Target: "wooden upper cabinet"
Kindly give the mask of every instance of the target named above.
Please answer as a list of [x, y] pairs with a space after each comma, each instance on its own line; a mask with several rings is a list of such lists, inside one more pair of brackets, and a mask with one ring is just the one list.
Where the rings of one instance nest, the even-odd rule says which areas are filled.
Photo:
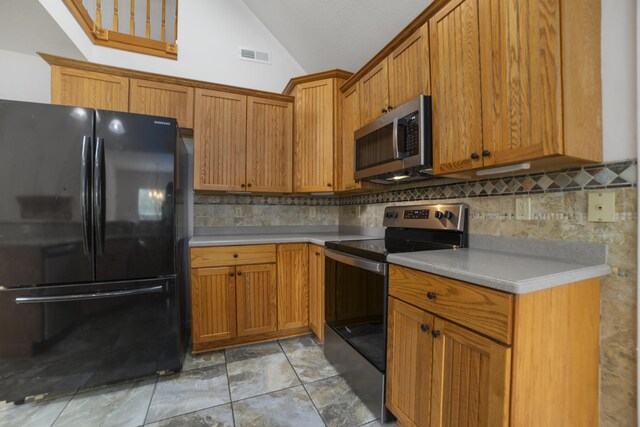
[[217, 268], [192, 268], [191, 275], [192, 334], [194, 344], [199, 344], [219, 340], [232, 338], [236, 336], [236, 305], [234, 267], [219, 267]]
[[246, 182], [248, 191], [265, 192], [292, 192], [293, 141], [292, 137], [293, 129], [293, 103], [254, 97], [248, 97], [247, 125]]
[[511, 349], [503, 346], [461, 327], [441, 319], [435, 317], [434, 332], [437, 336], [433, 338], [433, 365], [431, 395], [431, 426], [509, 426], [509, 418]]
[[302, 244], [279, 244], [277, 250], [278, 278], [278, 329], [280, 330], [308, 326], [309, 320], [309, 287], [308, 244], [300, 243]]
[[309, 245], [308, 254], [309, 252], [309, 327], [322, 342], [324, 338], [324, 302], [325, 298], [324, 291], [324, 278], [325, 268], [324, 247], [316, 245]]
[[433, 121], [432, 125], [433, 139], [434, 173], [439, 174], [456, 172], [482, 166], [483, 133], [480, 64], [481, 25], [479, 18], [479, 0], [451, 0], [429, 20], [432, 92], [432, 103]]
[[340, 169], [338, 172], [339, 190], [355, 190], [361, 188], [361, 183], [354, 179], [355, 166], [354, 161], [354, 144], [355, 138], [354, 133], [360, 126], [360, 104], [358, 86], [354, 85], [342, 95], [342, 131], [340, 147], [340, 159], [339, 163]]
[[51, 93], [52, 103], [73, 106], [127, 112], [129, 108], [129, 78], [114, 75], [57, 66], [51, 66], [52, 78]]
[[389, 107], [388, 89], [389, 85], [388, 76], [388, 64], [386, 60], [383, 60], [359, 80], [360, 112], [360, 126], [364, 126], [378, 117]]
[[334, 144], [336, 128], [334, 121], [334, 116], [336, 108], [336, 84], [335, 79], [325, 79], [301, 84], [295, 88], [295, 118], [296, 116], [294, 151], [294, 192], [313, 192], [334, 191]]
[[130, 112], [144, 114], [176, 118], [181, 128], [193, 128], [194, 100], [194, 88], [172, 84], [138, 79], [130, 79]]
[[[387, 364], [386, 395], [386, 402], [403, 426], [429, 426], [430, 407], [430, 397], [432, 366], [432, 347], [433, 339], [431, 335], [434, 325], [434, 317], [428, 313], [394, 298], [390, 296], [388, 311]], [[458, 425], [465, 426], [463, 422]]]
[[276, 272], [276, 264], [260, 264], [254, 265], [240, 266], [236, 268], [237, 327], [238, 337], [269, 332], [277, 330]]
[[[485, 165], [516, 163], [555, 154], [563, 154], [561, 74], [560, 69], [560, 0], [550, 0], [527, 2], [491, 0], [480, 9], [491, 20], [494, 37], [486, 38], [482, 66], [495, 72], [483, 80], [484, 98], [483, 113], [494, 123], [485, 130], [484, 144], [490, 155], [483, 160]], [[574, 14], [574, 6], [565, 13]]]
[[215, 190], [240, 191], [245, 189], [246, 134], [247, 96], [209, 90], [197, 89], [195, 94], [194, 157], [194, 190]]
[[426, 23], [392, 52], [388, 58], [389, 86], [389, 104], [394, 108], [421, 94], [429, 94], [430, 90], [429, 45], [428, 26]]

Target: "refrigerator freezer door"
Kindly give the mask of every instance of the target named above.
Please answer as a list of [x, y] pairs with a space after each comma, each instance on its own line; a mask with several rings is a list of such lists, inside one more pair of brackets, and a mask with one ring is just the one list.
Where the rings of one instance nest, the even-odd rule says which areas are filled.
[[92, 281], [94, 277], [90, 214], [91, 204], [90, 195], [86, 190], [90, 190], [94, 110], [81, 108], [0, 100], [0, 286], [5, 288]]
[[157, 277], [175, 274], [175, 231], [174, 172], [176, 141], [176, 121], [172, 119], [109, 111], [96, 111], [96, 146], [94, 164], [94, 220], [96, 251], [96, 281]]
[[79, 388], [154, 373], [158, 371], [179, 369], [181, 356], [178, 334], [178, 316], [175, 278], [133, 281], [81, 284], [76, 285], [0, 290], [0, 400], [16, 401], [28, 396], [59, 391], [73, 391]]

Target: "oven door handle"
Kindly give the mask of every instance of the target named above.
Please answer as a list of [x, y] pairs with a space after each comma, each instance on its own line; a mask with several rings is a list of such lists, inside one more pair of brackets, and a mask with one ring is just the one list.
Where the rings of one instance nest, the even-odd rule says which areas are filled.
[[325, 248], [325, 256], [339, 262], [359, 268], [381, 275], [386, 275], [388, 268], [387, 262], [377, 262], [365, 259], [357, 256], [347, 255]]

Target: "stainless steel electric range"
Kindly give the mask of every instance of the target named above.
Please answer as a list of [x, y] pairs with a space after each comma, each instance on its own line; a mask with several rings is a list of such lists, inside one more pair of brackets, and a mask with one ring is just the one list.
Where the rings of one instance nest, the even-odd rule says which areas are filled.
[[421, 205], [386, 207], [384, 214], [385, 237], [381, 239], [353, 240], [326, 242], [325, 283], [325, 355], [330, 362], [344, 377], [355, 392], [374, 414], [379, 415], [383, 421], [390, 420], [391, 414], [386, 410], [384, 401], [386, 357], [388, 278], [388, 265], [386, 261], [388, 254], [461, 248], [468, 246], [468, 206], [464, 204], [425, 204]]

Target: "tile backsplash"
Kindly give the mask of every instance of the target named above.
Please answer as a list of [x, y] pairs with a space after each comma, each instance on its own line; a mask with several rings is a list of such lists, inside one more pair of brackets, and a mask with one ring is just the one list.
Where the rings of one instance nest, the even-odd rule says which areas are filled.
[[[632, 160], [565, 170], [463, 182], [446, 181], [443, 185], [436, 180], [394, 186], [382, 192], [362, 195], [324, 197], [235, 195], [196, 195], [194, 209], [195, 228], [205, 230], [209, 227], [232, 226], [306, 226], [381, 227], [384, 206], [442, 200], [467, 203], [470, 207], [469, 232], [474, 234], [607, 243], [613, 274], [603, 278], [601, 306], [601, 426], [636, 426], [636, 365], [637, 219], [637, 161]], [[591, 191], [615, 192], [616, 202], [615, 222], [610, 223], [587, 222], [587, 198]], [[515, 198], [530, 195], [532, 203], [532, 221], [515, 220]]]

